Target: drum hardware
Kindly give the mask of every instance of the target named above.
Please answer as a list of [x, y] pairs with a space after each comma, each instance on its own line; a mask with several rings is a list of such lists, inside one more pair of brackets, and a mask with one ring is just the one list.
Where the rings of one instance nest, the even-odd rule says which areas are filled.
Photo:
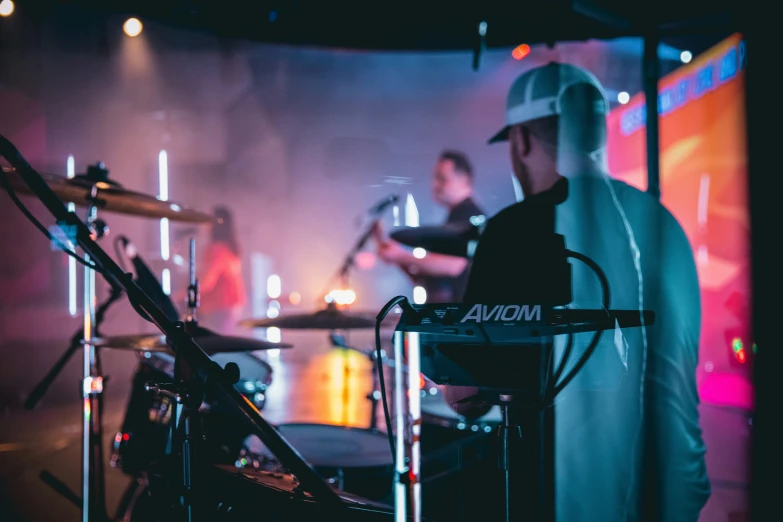
[[[77, 206], [89, 208], [94, 207], [101, 210], [128, 215], [153, 218], [167, 218], [172, 221], [202, 224], [212, 222], [212, 216], [188, 208], [181, 204], [125, 189], [117, 182], [108, 178], [108, 172], [100, 162], [98, 165], [88, 167], [87, 173], [68, 178], [60, 175], [40, 174], [41, 178], [60, 200], [73, 203]], [[15, 191], [33, 194], [27, 183], [23, 173], [14, 168], [4, 171], [11, 188]], [[96, 217], [94, 222], [99, 223]]]
[[[309, 493], [303, 490], [300, 481], [290, 474], [243, 468], [225, 465], [207, 466], [201, 471], [208, 486], [197, 492], [205, 506], [204, 515], [206, 520], [215, 521], [240, 520], [273, 520], [281, 522], [293, 522], [303, 520], [339, 520], [347, 522], [389, 522], [399, 520], [389, 506], [378, 503], [347, 493], [339, 493], [338, 497], [344, 507], [337, 519], [333, 511], [327, 510]], [[141, 494], [140, 499], [150, 498]]]
[[[68, 348], [39, 383], [34, 388], [26, 400], [24, 405], [26, 409], [33, 409], [44, 396], [53, 382], [67, 364], [70, 359], [82, 345], [84, 334], [83, 328], [79, 328], [72, 337]], [[109, 297], [96, 308], [94, 332], [98, 335], [107, 311], [111, 306], [122, 297], [123, 293], [121, 289], [115, 285], [111, 285], [111, 292]]]
[[[287, 343], [276, 343], [250, 338], [241, 337], [221, 336], [206, 328], [199, 326], [194, 322], [185, 322], [185, 329], [208, 355], [213, 355], [221, 353], [253, 352], [274, 349], [288, 349], [294, 346]], [[174, 353], [168, 344], [164, 335], [146, 334], [132, 334], [130, 335], [94, 338], [92, 342], [95, 346], [126, 350], [153, 352]]]
[[[373, 500], [379, 500], [387, 496], [390, 492], [392, 472], [392, 462], [386, 434], [378, 430], [325, 424], [295, 423], [287, 423], [276, 426], [279, 432], [299, 450], [306, 461], [311, 465], [332, 485], [342, 492], [348, 492]], [[246, 447], [236, 464], [239, 468], [258, 469], [272, 471], [279, 471], [284, 468], [276, 466], [272, 453], [256, 440], [252, 438], [245, 443]]]
[[[82, 516], [83, 522], [91, 519], [106, 520], [104, 478], [102, 455], [102, 394], [109, 377], [101, 376], [100, 349], [89, 342], [100, 333], [98, 329], [108, 308], [121, 297], [122, 288], [109, 279], [112, 290], [109, 298], [96, 309], [95, 302], [95, 274], [91, 268], [85, 266], [84, 296], [85, 312], [84, 328], [72, 338], [70, 346], [40, 383], [35, 387], [24, 405], [30, 410], [35, 407], [67, 362], [81, 345], [84, 351], [82, 393], [84, 405], [83, 411]], [[69, 179], [61, 176], [40, 175], [39, 185], [45, 185], [54, 196], [86, 208], [85, 223], [91, 238], [98, 240], [108, 235], [109, 227], [98, 215], [98, 209], [125, 214], [160, 218], [166, 217], [176, 221], [203, 223], [212, 220], [209, 215], [193, 211], [177, 204], [127, 190], [109, 178], [109, 172], [101, 162], [88, 167], [87, 172]], [[15, 168], [3, 171], [4, 178], [12, 190], [36, 194], [25, 175]], [[56, 489], [61, 492], [67, 487], [61, 483]], [[51, 475], [46, 482], [50, 484], [57, 479]], [[76, 494], [70, 493], [69, 498], [75, 498]], [[86, 255], [85, 260], [90, 263], [90, 257]]]
[[[115, 436], [111, 465], [136, 478], [144, 476], [155, 462], [164, 457], [168, 444], [167, 427], [170, 423], [174, 404], [170, 395], [160, 394], [153, 399], [144, 389], [149, 382], [174, 382], [176, 358], [163, 335], [130, 335], [92, 340], [95, 345], [124, 349], [143, 350], [141, 362], [132, 382], [132, 389], [121, 431]], [[204, 328], [198, 327], [196, 315], [199, 299], [195, 265], [195, 239], [190, 239], [190, 245], [188, 307], [187, 320], [184, 324], [186, 332], [197, 339], [200, 345], [219, 363], [230, 353], [232, 359], [225, 362], [225, 370], [233, 375], [229, 379], [235, 383], [240, 392], [261, 411], [265, 403], [267, 386], [271, 384], [272, 368], [264, 361], [243, 353], [272, 348], [285, 348], [291, 346], [252, 339], [219, 336]], [[234, 448], [238, 453], [241, 438], [232, 437], [232, 428], [237, 428], [230, 417], [224, 418], [218, 405], [213, 404], [213, 397], [206, 397], [200, 406], [204, 422], [208, 427], [220, 432], [220, 446], [210, 444], [208, 450], [213, 451], [225, 449], [229, 455]], [[150, 293], [159, 296], [161, 300], [156, 302], [165, 310], [175, 308], [160, 288], [150, 288]], [[134, 263], [138, 269], [147, 270], [144, 264], [134, 252]], [[226, 456], [219, 451], [211, 456], [219, 459]], [[239, 381], [239, 373], [246, 375], [245, 379]], [[257, 372], [254, 366], [260, 366], [263, 371]], [[245, 364], [244, 357], [254, 364]], [[240, 372], [238, 361], [244, 364]], [[126, 249], [129, 242], [125, 239]]]
[[[184, 324], [172, 321], [93, 239], [93, 231], [89, 226], [94, 220], [97, 209], [96, 205], [90, 206], [88, 224], [84, 223], [68, 210], [45, 180], [27, 162], [12, 143], [0, 135], [0, 154], [10, 162], [23, 181], [51, 213], [64, 232], [73, 230], [76, 244], [84, 250], [85, 256], [100, 273], [120, 286], [138, 311], [165, 333], [175, 352], [175, 377], [178, 387], [171, 392], [189, 397], [199, 385], [203, 385], [234, 408], [250, 430], [260, 438], [286, 468], [296, 476], [304, 489], [312, 494], [322, 507], [345, 509], [345, 503], [302, 458], [294, 448], [235, 390], [227, 377], [227, 373], [209, 358], [185, 330]], [[94, 417], [90, 414], [94, 400], [98, 397], [103, 383], [92, 378], [96, 349], [85, 343], [85, 392], [85, 428], [94, 426]], [[91, 480], [89, 451], [85, 451], [85, 494], [82, 499], [84, 505], [83, 520], [94, 518], [95, 495], [90, 498], [95, 482]], [[178, 455], [179, 469], [184, 471], [179, 482], [181, 491], [189, 492], [191, 484], [186, 480], [192, 465], [189, 443], [181, 445], [188, 450]], [[184, 422], [179, 423], [176, 433], [178, 440], [190, 440], [192, 423], [189, 413], [180, 412]], [[94, 303], [87, 303], [85, 322], [85, 338], [89, 341], [92, 337], [92, 327], [94, 323]], [[85, 450], [89, 450], [92, 432], [85, 429]], [[85, 284], [85, 295], [92, 295], [93, 285]], [[97, 198], [98, 188], [97, 183], [92, 190], [93, 196]], [[88, 268], [93, 278], [95, 272]], [[185, 513], [193, 514], [192, 508]]]
[[[179, 491], [179, 503], [184, 512], [184, 520], [190, 522], [194, 520], [194, 506], [193, 489], [199, 485], [194, 483], [193, 469], [198, 461], [198, 451], [195, 437], [200, 434], [194, 425], [199, 422], [198, 409], [204, 399], [204, 390], [198, 380], [188, 378], [183, 373], [188, 371], [187, 367], [177, 370], [178, 365], [175, 361], [175, 383], [155, 383], [151, 382], [145, 385], [145, 390], [153, 394], [169, 398], [173, 402], [177, 412], [170, 417], [171, 436], [168, 443], [166, 454], [170, 456], [177, 456], [181, 462], [181, 479]], [[240, 375], [235, 364], [231, 371], [227, 371], [225, 378], [228, 384], [236, 384]], [[179, 449], [174, 445], [179, 442]]]
[[[199, 303], [199, 294], [195, 263], [195, 239], [190, 238], [189, 285], [187, 295], [187, 306], [188, 310], [184, 324], [187, 333], [198, 341], [201, 348], [209, 355], [223, 353], [252, 352], [273, 349], [283, 349], [292, 348], [291, 344], [271, 342], [242, 337], [221, 336], [210, 330], [198, 325], [197, 316], [197, 310]], [[164, 335], [156, 334], [132, 334], [119, 336], [92, 338], [91, 343], [95, 346], [149, 352], [161, 352], [174, 354]], [[157, 304], [164, 309], [176, 310], [170, 300], [163, 292], [158, 283], [154, 281], [146, 281], [147, 294], [158, 295]], [[151, 273], [135, 252], [131, 255], [138, 273]], [[129, 242], [125, 237], [124, 241], [127, 249]], [[171, 314], [167, 314], [170, 319], [174, 319]]]
[[196, 313], [200, 302], [200, 295], [198, 281], [196, 274], [195, 264], [196, 254], [196, 246], [194, 237], [189, 239], [189, 285], [187, 291], [187, 306], [188, 312], [186, 318], [186, 322], [193, 323], [197, 323], [197, 317]]
[[249, 328], [264, 328], [275, 327], [283, 329], [310, 329], [331, 330], [366, 329], [375, 327], [375, 321], [370, 313], [348, 313], [339, 310], [335, 303], [329, 303], [326, 308], [310, 314], [281, 315], [275, 318], [249, 319], [240, 321], [239, 326]]

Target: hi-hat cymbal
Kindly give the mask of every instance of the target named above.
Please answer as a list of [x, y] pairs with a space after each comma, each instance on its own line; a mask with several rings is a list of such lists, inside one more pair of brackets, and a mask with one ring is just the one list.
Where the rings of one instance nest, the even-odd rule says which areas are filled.
[[472, 249], [471, 244], [476, 242], [480, 235], [479, 228], [471, 224], [449, 224], [441, 226], [409, 227], [394, 231], [390, 235], [391, 239], [409, 247], [418, 247], [430, 252], [460, 257], [472, 257]]
[[[263, 350], [292, 348], [292, 345], [284, 343], [276, 343], [249, 338], [226, 336], [222, 336], [202, 327], [190, 325], [186, 328], [196, 342], [207, 354], [211, 355], [219, 353], [248, 352]], [[148, 334], [129, 335], [94, 338], [89, 342], [97, 347], [140, 351], [152, 351], [174, 353], [167, 343], [164, 335]]]
[[253, 319], [247, 319], [240, 322], [240, 326], [251, 328], [264, 328], [275, 327], [283, 329], [314, 329], [329, 330], [374, 328], [376, 320], [370, 313], [346, 313], [334, 308], [328, 308], [311, 314], [284, 315], [275, 318]]
[[[152, 196], [128, 190], [107, 178], [107, 171], [99, 167], [90, 167], [87, 174], [76, 176], [72, 178], [48, 174], [40, 174], [52, 190], [61, 200], [80, 206], [96, 205], [99, 209], [117, 213], [154, 218], [165, 218], [179, 222], [206, 223], [212, 221], [212, 216], [190, 209], [171, 201], [164, 201]], [[20, 192], [31, 193], [25, 182], [15, 169], [2, 169], [13, 189]]]

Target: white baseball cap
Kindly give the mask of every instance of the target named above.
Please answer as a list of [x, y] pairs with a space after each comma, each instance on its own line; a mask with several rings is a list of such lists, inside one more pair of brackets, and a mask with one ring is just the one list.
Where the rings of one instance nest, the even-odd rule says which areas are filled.
[[594, 107], [596, 114], [608, 114], [609, 104], [605, 93], [598, 79], [590, 72], [574, 65], [551, 62], [549, 64], [532, 69], [520, 75], [513, 83], [508, 93], [506, 105], [506, 126], [489, 140], [489, 144], [507, 140], [510, 127], [523, 123], [542, 118], [562, 114], [562, 97], [566, 90], [575, 85], [582, 84], [592, 85], [600, 93]]

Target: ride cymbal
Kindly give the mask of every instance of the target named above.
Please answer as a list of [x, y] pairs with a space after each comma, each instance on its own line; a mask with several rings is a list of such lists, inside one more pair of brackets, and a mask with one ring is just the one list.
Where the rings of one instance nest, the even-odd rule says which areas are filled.
[[347, 313], [331, 307], [311, 314], [303, 314], [280, 316], [275, 318], [253, 319], [247, 319], [240, 322], [240, 326], [251, 328], [264, 328], [275, 327], [283, 329], [311, 329], [332, 330], [373, 328], [376, 322], [371, 313]]
[[[190, 325], [186, 327], [187, 332], [191, 335], [196, 343], [209, 355], [220, 353], [249, 352], [263, 350], [292, 348], [292, 345], [284, 343], [275, 343], [251, 338], [227, 336], [221, 336], [203, 327]], [[141, 351], [152, 351], [174, 353], [167, 343], [164, 335], [156, 334], [133, 334], [129, 335], [93, 338], [90, 343], [97, 347]]]
[[[205, 223], [212, 221], [211, 215], [190, 209], [171, 201], [164, 201], [152, 196], [128, 190], [108, 178], [108, 171], [99, 166], [90, 166], [86, 174], [68, 178], [59, 175], [41, 174], [44, 180], [58, 197], [65, 202], [71, 202], [79, 206], [88, 206], [93, 204], [102, 210], [123, 214], [154, 218], [166, 218], [178, 222]], [[16, 170], [3, 168], [3, 171], [13, 189], [20, 192], [31, 193], [30, 189]]]

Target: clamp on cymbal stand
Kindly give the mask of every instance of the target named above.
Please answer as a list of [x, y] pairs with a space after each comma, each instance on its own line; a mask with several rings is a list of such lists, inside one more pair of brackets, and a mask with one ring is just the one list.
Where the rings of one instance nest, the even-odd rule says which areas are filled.
[[200, 301], [200, 297], [198, 281], [196, 277], [196, 270], [195, 266], [196, 260], [196, 248], [195, 239], [191, 238], [189, 242], [189, 284], [187, 292], [187, 304], [188, 312], [186, 316], [186, 322], [196, 324], [198, 323], [197, 314], [196, 314]]
[[[190, 366], [184, 358], [181, 349], [183, 337], [186, 333], [185, 323], [179, 322], [176, 326], [177, 332], [174, 338], [173, 346], [175, 350], [174, 383], [146, 383], [145, 391], [168, 398], [174, 411], [172, 415], [166, 454], [173, 458], [169, 460], [173, 475], [180, 474], [180, 480], [177, 488], [179, 495], [178, 504], [182, 510], [182, 522], [192, 522], [199, 518], [193, 507], [198, 507], [195, 494], [198, 484], [198, 442], [203, 436], [199, 413], [199, 407], [203, 401], [205, 393], [203, 382], [195, 377]], [[228, 363], [226, 375], [232, 385], [238, 381], [239, 376], [238, 367], [233, 363]]]

